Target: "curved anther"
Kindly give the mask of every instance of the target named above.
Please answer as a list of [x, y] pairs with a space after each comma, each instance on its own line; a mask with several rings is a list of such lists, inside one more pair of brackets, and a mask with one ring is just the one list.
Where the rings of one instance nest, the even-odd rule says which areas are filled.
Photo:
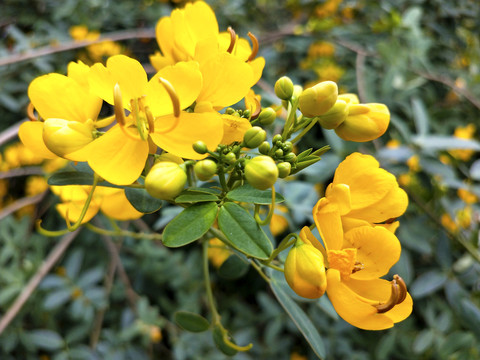
[[172, 102], [174, 114], [175, 117], [179, 117], [180, 115], [181, 110], [179, 98], [174, 88], [171, 83], [167, 80], [163, 78], [159, 77], [159, 80], [161, 84], [162, 84], [169, 95]]
[[236, 42], [236, 34], [232, 27], [228, 27], [227, 31], [230, 33], [230, 44], [227, 50], [228, 53], [232, 53], [233, 50]]
[[126, 121], [121, 92], [119, 84], [117, 83], [114, 87], [114, 111], [117, 121], [121, 127], [125, 127]]
[[254, 97], [255, 107], [255, 112], [252, 113], [250, 119], [251, 120], [252, 120], [256, 119], [259, 115], [261, 111], [261, 106], [260, 101], [256, 98], [258, 97]]
[[32, 103], [30, 102], [27, 107], [27, 115], [30, 121], [36, 121], [40, 120], [35, 116], [34, 110], [34, 107]]
[[391, 281], [392, 287], [391, 295], [387, 302], [374, 306], [377, 308], [377, 312], [379, 313], [383, 313], [387, 312], [393, 308], [398, 302], [400, 291], [399, 286], [396, 281], [395, 279]]
[[352, 274], [359, 271], [364, 269], [365, 267], [363, 263], [356, 261], [358, 262], [355, 262], [354, 268], [352, 270]]
[[257, 38], [250, 32], [247, 34], [252, 42], [252, 51], [248, 59], [247, 58], [247, 62], [253, 61], [256, 57], [259, 49], [259, 44]]
[[152, 113], [148, 106], [145, 106], [144, 109], [148, 123], [148, 131], [149, 133], [153, 133], [155, 129], [154, 124], [154, 118]]
[[407, 287], [403, 279], [397, 274], [396, 273], [393, 277], [394, 281], [395, 280], [399, 287], [399, 296], [397, 300], [397, 304], [398, 304], [402, 303], [405, 299], [407, 295]]

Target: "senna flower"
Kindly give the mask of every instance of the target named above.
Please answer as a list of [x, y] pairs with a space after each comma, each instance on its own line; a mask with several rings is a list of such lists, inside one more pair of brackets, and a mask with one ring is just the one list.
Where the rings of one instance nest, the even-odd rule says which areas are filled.
[[[100, 211], [110, 218], [122, 221], [136, 219], [140, 218], [143, 214], [135, 209], [127, 199], [123, 189], [107, 187], [97, 186], [95, 190], [87, 211], [81, 223], [85, 223], [89, 221]], [[65, 186], [51, 186], [52, 192], [59, 196], [62, 202], [55, 207], [60, 215], [71, 223], [75, 223], [79, 218], [85, 203], [92, 188], [91, 186], [69, 185]]]
[[384, 223], [383, 226], [393, 231], [398, 227], [398, 222], [392, 221], [405, 212], [408, 204], [408, 198], [404, 190], [400, 188], [394, 175], [379, 167], [379, 163], [373, 156], [353, 153], [340, 163], [335, 172], [333, 182], [327, 187], [324, 198], [320, 199], [313, 212], [324, 206], [334, 207], [340, 216], [345, 231], [360, 225], [377, 224]]
[[[197, 113], [189, 113], [179, 111], [192, 104], [197, 97], [202, 87], [202, 77], [196, 62], [182, 62], [162, 69], [149, 80], [140, 62], [123, 55], [117, 55], [108, 59], [106, 66], [99, 64], [92, 66], [88, 81], [93, 92], [109, 103], [115, 106], [115, 113], [118, 124], [110, 129], [103, 135], [75, 154], [88, 163], [96, 173], [113, 184], [124, 185], [132, 183], [140, 176], [149, 152], [153, 154], [158, 146], [179, 157], [198, 159], [204, 157], [192, 150], [192, 144], [198, 140], [204, 141], [209, 148], [216, 148], [223, 135], [222, 120], [217, 112]], [[130, 112], [125, 117], [124, 109]]]
[[105, 121], [96, 121], [103, 101], [97, 96], [91, 93], [89, 86], [85, 79], [90, 70], [88, 66], [80, 62], [76, 63], [71, 62], [68, 66], [68, 76], [52, 73], [38, 77], [31, 82], [28, 89], [28, 93], [32, 106], [39, 114], [40, 120], [34, 118], [33, 110], [30, 115], [32, 121], [23, 123], [19, 129], [19, 137], [24, 144], [35, 153], [44, 158], [53, 159], [59, 156], [72, 160], [81, 160], [69, 155], [94, 140], [93, 133], [94, 128], [107, 125]]

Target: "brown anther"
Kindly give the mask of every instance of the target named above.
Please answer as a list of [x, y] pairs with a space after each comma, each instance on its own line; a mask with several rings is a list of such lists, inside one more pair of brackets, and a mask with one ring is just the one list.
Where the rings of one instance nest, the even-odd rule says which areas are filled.
[[154, 119], [153, 115], [148, 106], [145, 106], [144, 109], [148, 123], [149, 131], [149, 133], [153, 133], [155, 128], [154, 127]]
[[387, 302], [375, 306], [377, 309], [377, 313], [383, 313], [387, 312], [393, 308], [398, 302], [400, 291], [399, 286], [396, 281], [395, 279], [391, 281], [392, 287], [391, 295]]
[[123, 104], [121, 92], [119, 84], [117, 83], [114, 87], [114, 109], [115, 117], [120, 126], [123, 127], [125, 126], [126, 122], [125, 114]]
[[234, 48], [236, 41], [236, 34], [232, 27], [228, 27], [227, 31], [230, 33], [230, 44], [227, 50], [227, 52], [231, 54]]
[[397, 301], [397, 305], [398, 304], [402, 303], [405, 299], [407, 295], [407, 287], [403, 279], [397, 274], [396, 273], [393, 277], [394, 281], [395, 280], [399, 287], [399, 297]]
[[253, 61], [256, 57], [259, 49], [259, 44], [257, 38], [250, 32], [247, 34], [252, 42], [252, 51], [248, 59], [247, 58], [247, 62]]
[[396, 221], [397, 218], [391, 218], [387, 220], [386, 219], [385, 224], [391, 224]]
[[35, 116], [34, 109], [35, 111], [33, 104], [30, 102], [27, 107], [27, 115], [30, 121], [38, 121], [37, 117]]
[[252, 120], [256, 119], [259, 115], [261, 111], [261, 106], [260, 101], [256, 98], [258, 97], [254, 97], [255, 105], [255, 112], [253, 112], [250, 118], [250, 120]]
[[356, 261], [353, 269], [352, 270], [352, 274], [359, 271], [364, 269], [365, 267], [363, 263]]

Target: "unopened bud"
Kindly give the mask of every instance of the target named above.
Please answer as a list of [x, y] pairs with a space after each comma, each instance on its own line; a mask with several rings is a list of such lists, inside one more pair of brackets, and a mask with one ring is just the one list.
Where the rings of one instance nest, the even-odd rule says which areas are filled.
[[237, 159], [236, 155], [232, 152], [228, 152], [224, 157], [225, 161], [229, 164], [233, 164]]
[[282, 77], [276, 81], [274, 88], [275, 93], [277, 97], [283, 100], [287, 100], [291, 98], [293, 94], [293, 85], [294, 87], [292, 80], [286, 76]]
[[257, 119], [261, 125], [268, 125], [273, 124], [276, 118], [276, 113], [274, 109], [270, 107], [267, 107], [262, 110], [259, 115]]
[[177, 163], [165, 161], [161, 161], [156, 163], [150, 170], [145, 179], [145, 187], [147, 191], [151, 196], [164, 200], [171, 200], [177, 196], [183, 189], [187, 180], [187, 176], [185, 172]]
[[293, 148], [293, 143], [289, 141], [287, 141], [283, 144], [282, 149], [285, 153], [289, 153]]
[[91, 120], [84, 123], [75, 121], [70, 121], [62, 119], [52, 118], [45, 120], [43, 127], [43, 140], [48, 149], [57, 155], [62, 157], [80, 149], [94, 140], [93, 132], [93, 123]]
[[282, 149], [277, 149], [274, 154], [276, 154], [274, 155], [278, 158], [282, 157], [284, 153]]
[[347, 94], [342, 94], [338, 95], [338, 100], [342, 100], [346, 102], [347, 104], [348, 105], [359, 104], [359, 100], [357, 95], [352, 93], [345, 93]]
[[272, 140], [272, 144], [274, 144], [280, 141], [282, 141], [282, 136], [280, 134], [276, 134], [273, 138]]
[[270, 144], [266, 141], [264, 141], [258, 148], [258, 150], [261, 154], [266, 155], [267, 155], [270, 150]]
[[266, 137], [266, 131], [261, 128], [262, 127], [254, 126], [246, 131], [244, 135], [243, 142], [245, 146], [252, 149], [257, 147], [265, 141]]
[[292, 99], [298, 99], [302, 93], [303, 91], [303, 87], [300, 85], [294, 85], [294, 91], [292, 97]]
[[347, 103], [343, 100], [337, 100], [333, 107], [328, 111], [324, 114], [319, 116], [318, 118], [319, 123], [323, 128], [328, 129], [335, 129], [344, 121], [348, 114], [348, 107]]
[[296, 161], [297, 157], [295, 154], [296, 153], [291, 152], [289, 153], [284, 156], [284, 160], [290, 163], [292, 163]]
[[303, 91], [299, 98], [299, 107], [302, 114], [308, 117], [314, 117], [322, 115], [328, 111], [336, 102], [338, 94], [337, 83], [330, 81], [326, 81], [318, 83], [314, 86]]
[[245, 176], [250, 185], [260, 190], [264, 190], [270, 188], [276, 181], [278, 177], [278, 169], [274, 161], [271, 157], [262, 155], [252, 159], [246, 164], [245, 169]]
[[203, 141], [198, 141], [193, 144], [193, 148], [196, 152], [200, 154], [204, 154], [208, 152], [208, 149], [206, 145]]
[[284, 178], [288, 176], [290, 174], [291, 170], [291, 164], [288, 162], [282, 162], [278, 164], [277, 165], [277, 166], [279, 174], [279, 178]]
[[209, 159], [205, 159], [205, 160], [198, 161], [194, 166], [194, 170], [195, 174], [199, 180], [204, 181], [206, 181], [212, 178], [216, 173], [217, 169], [217, 165], [214, 161]]

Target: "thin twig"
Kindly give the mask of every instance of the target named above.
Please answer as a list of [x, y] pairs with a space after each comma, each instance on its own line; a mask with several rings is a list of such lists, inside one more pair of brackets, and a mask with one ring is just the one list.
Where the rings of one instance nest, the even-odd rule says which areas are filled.
[[77, 230], [73, 232], [66, 234], [55, 246], [44, 261], [35, 274], [26, 285], [2, 318], [0, 320], [0, 335], [15, 317], [29, 298], [45, 276], [57, 262], [75, 238], [80, 230]]
[[14, 138], [18, 136], [18, 130], [20, 126], [23, 122], [28, 121], [28, 119], [24, 119], [6, 129], [0, 133], [0, 146]]
[[0, 220], [20, 209], [26, 206], [30, 205], [35, 204], [41, 201], [44, 197], [47, 194], [48, 190], [34, 196], [26, 197], [20, 199], [14, 202], [3, 208], [0, 212]]
[[0, 179], [1, 179], [24, 176], [31, 175], [43, 175], [44, 173], [41, 166], [29, 166], [31, 167], [27, 167], [15, 168], [4, 172], [0, 172]]
[[155, 31], [150, 29], [143, 29], [139, 30], [131, 30], [104, 34], [99, 39], [92, 41], [70, 41], [65, 43], [46, 46], [31, 50], [25, 53], [17, 54], [0, 59], [0, 66], [3, 66], [28, 60], [43, 56], [76, 49], [103, 42], [110, 41], [116, 41], [140, 38], [155, 38]]
[[365, 61], [366, 57], [365, 55], [361, 53], [357, 53], [356, 60], [356, 67], [355, 65], [356, 72], [357, 84], [358, 96], [361, 104], [362, 103], [366, 103], [367, 99], [366, 98], [366, 94], [365, 71]]

